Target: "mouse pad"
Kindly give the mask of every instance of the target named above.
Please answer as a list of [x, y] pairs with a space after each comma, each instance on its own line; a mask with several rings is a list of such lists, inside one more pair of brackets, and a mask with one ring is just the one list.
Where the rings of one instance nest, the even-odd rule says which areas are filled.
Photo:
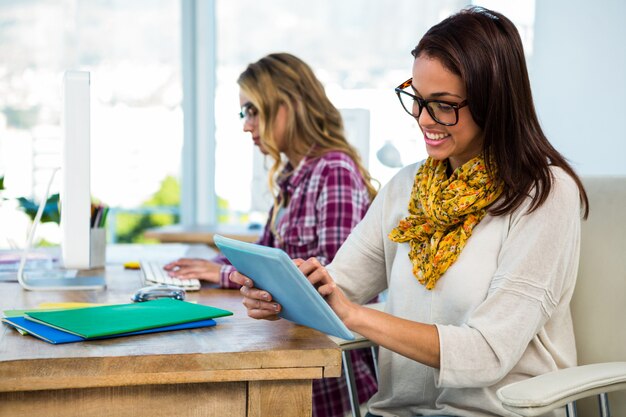
[[238, 241], [215, 234], [214, 239], [215, 244], [239, 272], [251, 278], [254, 282], [256, 287], [264, 290], [272, 294], [273, 299], [283, 307], [279, 316], [290, 321], [313, 328], [327, 334], [349, 340], [355, 339], [352, 332], [347, 328], [323, 298], [310, 283], [285, 252], [279, 249]]

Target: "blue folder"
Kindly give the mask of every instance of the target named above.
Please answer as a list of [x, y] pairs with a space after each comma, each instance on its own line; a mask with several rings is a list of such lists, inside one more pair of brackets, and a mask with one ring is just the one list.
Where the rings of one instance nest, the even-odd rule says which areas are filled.
[[355, 335], [347, 328], [328, 304], [283, 250], [235, 240], [218, 235], [214, 235], [214, 241], [216, 245], [238, 271], [252, 279], [256, 287], [265, 290], [271, 294], [274, 300], [283, 307], [278, 316], [293, 322], [310, 327], [328, 334], [352, 341]]
[[29, 334], [49, 343], [56, 344], [79, 342], [90, 340], [95, 340], [135, 335], [168, 331], [216, 326], [216, 321], [209, 319], [173, 325], [113, 335], [98, 337], [89, 339], [66, 332], [35, 322], [28, 320], [23, 317], [6, 317], [1, 320], [14, 327], [25, 331]]

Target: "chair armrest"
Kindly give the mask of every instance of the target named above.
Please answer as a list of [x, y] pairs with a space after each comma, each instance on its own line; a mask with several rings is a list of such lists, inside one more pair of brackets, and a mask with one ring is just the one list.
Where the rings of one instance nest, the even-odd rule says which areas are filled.
[[606, 392], [626, 389], [626, 362], [608, 362], [567, 368], [549, 373], [501, 387], [497, 392], [497, 396], [502, 402], [504, 408], [524, 416], [538, 416], [578, 399]]

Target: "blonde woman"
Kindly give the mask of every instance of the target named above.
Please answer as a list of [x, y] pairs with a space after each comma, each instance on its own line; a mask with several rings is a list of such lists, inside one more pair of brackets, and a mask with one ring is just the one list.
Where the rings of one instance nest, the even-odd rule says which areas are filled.
[[[250, 65], [239, 77], [241, 116], [244, 131], [249, 132], [258, 149], [274, 161], [269, 174], [269, 186], [274, 195], [274, 203], [259, 244], [283, 249], [292, 258], [308, 258], [314, 256], [323, 264], [329, 263], [354, 226], [362, 219], [376, 193], [370, 175], [363, 165], [355, 148], [346, 141], [340, 113], [329, 100], [322, 85], [308, 65], [294, 55], [275, 52]], [[173, 277], [185, 279], [195, 278], [218, 284], [224, 288], [240, 288], [227, 279], [234, 269], [223, 256], [208, 261], [200, 259], [180, 259], [165, 266]], [[313, 417], [342, 417], [351, 409], [344, 377], [316, 380], [313, 384]], [[352, 355], [360, 402], [365, 402], [377, 391], [371, 357], [367, 351], [357, 351]]]

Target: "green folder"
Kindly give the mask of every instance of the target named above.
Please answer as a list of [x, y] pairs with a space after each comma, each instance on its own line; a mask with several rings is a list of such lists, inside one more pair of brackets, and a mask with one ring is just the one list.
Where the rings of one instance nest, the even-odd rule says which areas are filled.
[[141, 303], [122, 304], [57, 311], [41, 312], [29, 312], [24, 316], [27, 319], [86, 338], [101, 337], [202, 320], [232, 315], [232, 312], [218, 308], [165, 298]]

